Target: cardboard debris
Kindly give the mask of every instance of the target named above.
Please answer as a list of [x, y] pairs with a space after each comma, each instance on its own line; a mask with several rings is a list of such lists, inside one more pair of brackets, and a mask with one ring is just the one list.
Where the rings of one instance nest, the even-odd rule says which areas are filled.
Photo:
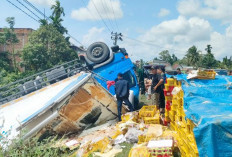
[[[68, 145], [76, 144], [78, 140], [80, 147], [77, 153], [79, 157], [86, 157], [91, 154], [94, 156], [107, 157], [115, 156], [118, 153], [122, 151], [122, 148], [118, 145], [124, 142], [135, 144], [133, 148], [132, 148], [130, 152], [129, 157], [148, 157], [151, 155], [150, 148], [155, 148], [168, 147], [172, 148], [174, 143], [173, 138], [175, 135], [175, 131], [171, 131], [169, 128], [164, 126], [160, 124], [144, 124], [143, 117], [136, 116], [138, 112], [134, 113], [129, 113], [122, 116], [124, 117], [123, 121], [119, 122], [115, 125], [107, 125], [104, 127], [91, 128], [93, 129], [86, 131], [90, 134], [82, 133], [82, 136], [76, 139], [76, 141], [69, 141]], [[99, 148], [99, 143], [102, 144]], [[163, 137], [167, 137], [164, 140]]]
[[113, 157], [117, 154], [123, 151], [121, 150], [123, 149], [119, 149], [113, 148], [113, 149], [106, 153], [102, 153], [104, 154], [97, 152], [93, 153], [93, 156], [102, 157]]

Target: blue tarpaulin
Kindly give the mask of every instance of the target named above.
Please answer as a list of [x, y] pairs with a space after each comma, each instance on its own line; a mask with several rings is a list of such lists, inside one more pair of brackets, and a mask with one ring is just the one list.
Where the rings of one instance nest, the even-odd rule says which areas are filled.
[[232, 157], [232, 88], [232, 76], [216, 76], [215, 80], [187, 80], [185, 75], [177, 75], [177, 80], [183, 80], [182, 87], [184, 91], [184, 109], [186, 114], [186, 118], [191, 119], [197, 126], [193, 129], [200, 157]]

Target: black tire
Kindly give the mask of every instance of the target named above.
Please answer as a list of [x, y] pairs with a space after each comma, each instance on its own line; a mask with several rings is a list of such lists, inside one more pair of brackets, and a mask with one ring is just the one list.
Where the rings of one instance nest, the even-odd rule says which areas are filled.
[[88, 47], [86, 54], [88, 59], [93, 62], [96, 63], [101, 63], [108, 59], [110, 52], [110, 51], [108, 47], [105, 43], [101, 42], [96, 42], [92, 44]]

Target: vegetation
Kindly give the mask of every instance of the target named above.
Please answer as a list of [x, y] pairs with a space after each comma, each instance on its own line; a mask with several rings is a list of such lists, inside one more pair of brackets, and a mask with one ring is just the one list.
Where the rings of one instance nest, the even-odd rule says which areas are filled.
[[[0, 45], [8, 45], [10, 52], [0, 52], [0, 86], [6, 85], [8, 83], [35, 73], [39, 71], [47, 69], [57, 65], [77, 58], [77, 54], [70, 48], [69, 38], [64, 36], [67, 32], [66, 28], [62, 26], [63, 16], [65, 16], [64, 10], [61, 6], [59, 1], [55, 1], [57, 2], [51, 8], [52, 12], [51, 19], [51, 24], [45, 19], [40, 20], [41, 26], [29, 36], [29, 42], [24, 48], [20, 54], [15, 51], [15, 46], [19, 41], [14, 31], [15, 20], [14, 17], [5, 18], [9, 26], [3, 29], [4, 31], [0, 33]], [[21, 56], [22, 61], [17, 63], [16, 58], [17, 54]], [[25, 67], [25, 71], [21, 72], [18, 70], [18, 66]]]
[[65, 146], [61, 147], [56, 146], [56, 145], [59, 140], [57, 137], [52, 137], [39, 141], [37, 140], [39, 139], [34, 137], [29, 140], [23, 140], [22, 138], [16, 139], [12, 141], [12, 145], [11, 143], [5, 151], [3, 148], [0, 148], [0, 157], [43, 157], [65, 157], [71, 155], [77, 149], [71, 150]]
[[159, 53], [159, 57], [160, 59], [169, 63], [172, 65], [176, 62], [178, 61], [178, 59], [175, 55], [175, 54], [170, 55], [169, 51], [167, 50], [165, 50]]
[[62, 34], [58, 32], [56, 28], [51, 24], [47, 24], [49, 25], [42, 26], [37, 30], [35, 31], [30, 35], [29, 42], [25, 47], [23, 50], [23, 56], [22, 54], [23, 64], [27, 70], [33, 70], [37, 71], [44, 70], [51, 67], [61, 63], [64, 62], [72, 60], [75, 58], [77, 58], [77, 54], [69, 47], [69, 45]]
[[[179, 59], [174, 55], [176, 54], [170, 54], [168, 50], [161, 51], [159, 54], [159, 59], [171, 64], [172, 65], [176, 64], [176, 63], [189, 66], [193, 66], [195, 68], [200, 68], [198, 67], [205, 68], [221, 68], [225, 69], [232, 70], [232, 56], [227, 57], [227, 56], [223, 58], [222, 62], [218, 60], [216, 60], [213, 53], [212, 54], [212, 49], [213, 49], [211, 45], [207, 45], [205, 49], [206, 53], [204, 55], [202, 51], [198, 50], [196, 46], [194, 45], [188, 49], [185, 56], [181, 59]], [[156, 56], [153, 60], [154, 61], [158, 59]]]

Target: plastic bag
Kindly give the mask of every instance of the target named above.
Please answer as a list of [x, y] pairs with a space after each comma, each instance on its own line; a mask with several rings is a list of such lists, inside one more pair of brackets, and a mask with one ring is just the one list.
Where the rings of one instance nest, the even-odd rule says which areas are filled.
[[143, 134], [144, 132], [135, 128], [132, 128], [128, 129], [127, 133], [125, 135], [126, 141], [132, 143], [137, 143], [138, 141], [138, 136]]

